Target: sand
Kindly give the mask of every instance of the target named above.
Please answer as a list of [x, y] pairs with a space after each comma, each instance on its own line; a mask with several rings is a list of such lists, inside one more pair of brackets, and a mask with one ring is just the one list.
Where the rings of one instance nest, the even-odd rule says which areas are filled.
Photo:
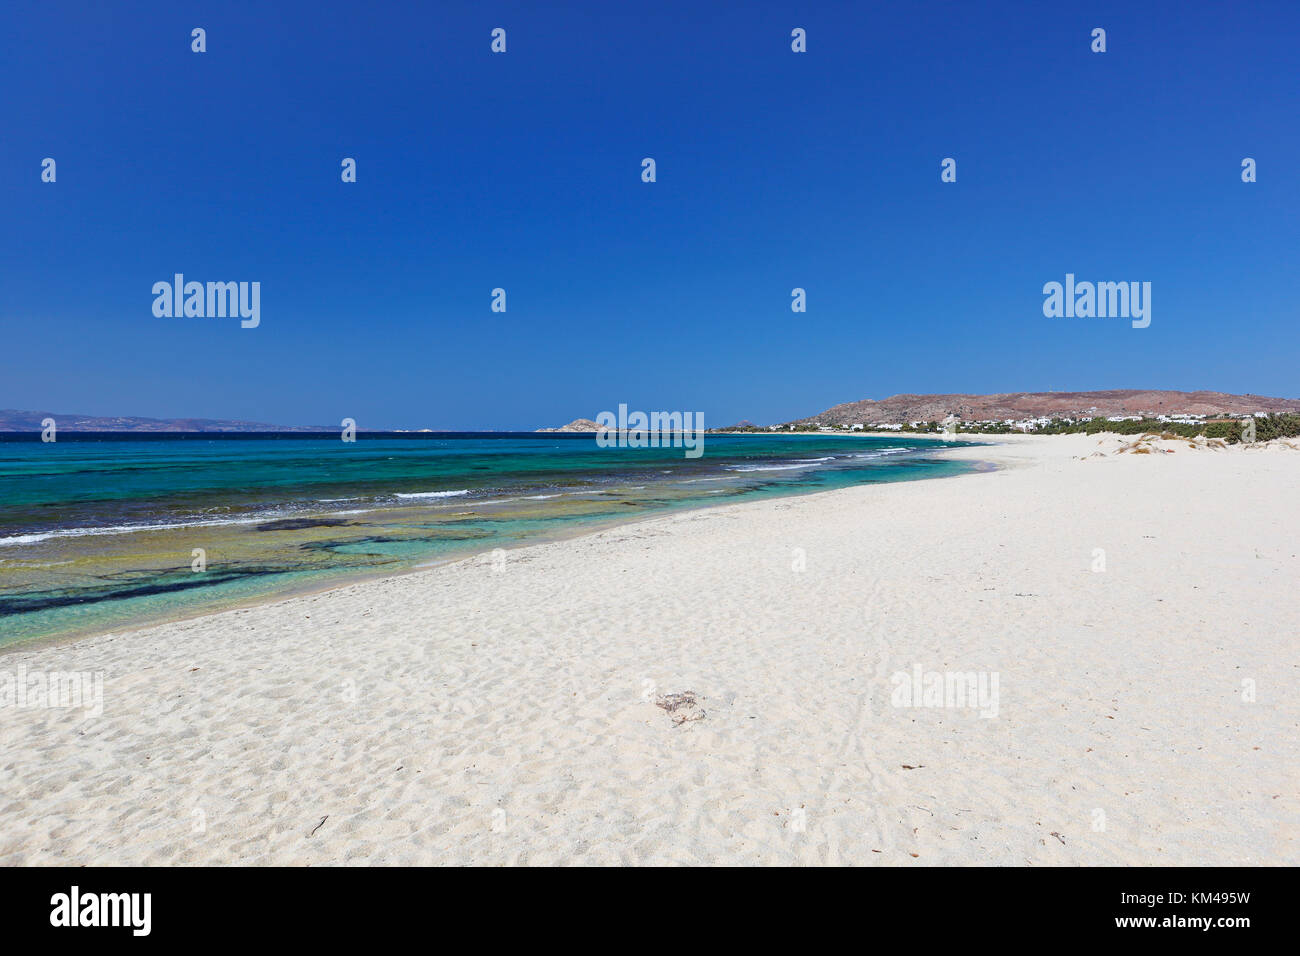
[[[911, 865], [1299, 864], [1300, 760], [1300, 543], [1297, 539], [1300, 450], [1195, 448], [1169, 441], [1173, 454], [1112, 454], [1122, 440], [1080, 436], [1012, 437], [994, 447], [957, 449], [950, 454], [1000, 463], [997, 471], [717, 507], [629, 524], [586, 537], [509, 551], [504, 564], [485, 558], [148, 629], [0, 653], [0, 673], [90, 672], [103, 675], [103, 715], [72, 708], [0, 708], [0, 864], [818, 864]], [[970, 673], [986, 695], [975, 707], [950, 697], [901, 707], [916, 674]]]

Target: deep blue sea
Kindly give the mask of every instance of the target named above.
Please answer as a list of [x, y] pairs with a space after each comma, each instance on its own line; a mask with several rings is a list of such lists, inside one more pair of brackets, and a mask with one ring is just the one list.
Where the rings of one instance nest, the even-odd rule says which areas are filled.
[[701, 458], [687, 458], [682, 448], [601, 448], [591, 434], [483, 433], [358, 434], [355, 442], [342, 442], [338, 435], [60, 434], [54, 443], [26, 435], [0, 435], [0, 643], [69, 634], [115, 630], [371, 574], [399, 571], [677, 509], [870, 483], [956, 475], [972, 467], [933, 456], [945, 441], [902, 436], [706, 435]]

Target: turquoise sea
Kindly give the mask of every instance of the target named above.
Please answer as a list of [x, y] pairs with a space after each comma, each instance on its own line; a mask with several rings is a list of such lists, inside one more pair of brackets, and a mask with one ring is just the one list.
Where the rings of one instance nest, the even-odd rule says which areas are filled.
[[972, 467], [933, 456], [947, 442], [932, 439], [785, 435], [707, 435], [700, 458], [686, 458], [682, 448], [600, 448], [591, 434], [481, 433], [359, 433], [355, 442], [342, 442], [337, 435], [62, 434], [49, 444], [29, 435], [0, 435], [0, 643], [129, 627], [370, 574], [389, 573], [534, 541], [577, 534], [604, 524], [680, 509], [768, 496], [798, 494], [864, 483], [952, 476]]

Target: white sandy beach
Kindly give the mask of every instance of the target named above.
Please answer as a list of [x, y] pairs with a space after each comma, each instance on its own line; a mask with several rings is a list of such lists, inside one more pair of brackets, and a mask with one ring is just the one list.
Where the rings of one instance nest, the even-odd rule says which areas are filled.
[[[502, 569], [486, 558], [149, 629], [0, 652], [0, 672], [103, 672], [103, 714], [93, 719], [76, 709], [0, 708], [0, 864], [864, 864], [901, 865], [1300, 864], [1300, 496], [1300, 451], [1277, 448], [1198, 449], [1170, 441], [1174, 454], [1083, 457], [1121, 442], [1110, 436], [1016, 437], [950, 454], [1000, 462], [1001, 469], [964, 477], [857, 487], [798, 498], [742, 503], [647, 520], [581, 538], [510, 551]], [[996, 717], [970, 707], [895, 707], [893, 674], [916, 669], [997, 678]], [[656, 699], [689, 690], [700, 702], [670, 714]]]

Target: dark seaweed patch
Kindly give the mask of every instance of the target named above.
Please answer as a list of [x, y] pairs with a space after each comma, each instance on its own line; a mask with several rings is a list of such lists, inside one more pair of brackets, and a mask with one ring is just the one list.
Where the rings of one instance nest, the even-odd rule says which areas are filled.
[[156, 580], [132, 586], [115, 585], [99, 588], [82, 588], [73, 593], [50, 591], [0, 598], [0, 614], [22, 614], [62, 607], [91, 604], [194, 590], [248, 577], [286, 572], [294, 569], [258, 566], [226, 571], [211, 570], [202, 574], [188, 574], [183, 578]]
[[292, 518], [276, 520], [256, 525], [254, 530], [261, 532], [267, 531], [298, 530], [320, 527], [332, 527], [347, 526], [353, 523], [346, 520], [335, 518]]

